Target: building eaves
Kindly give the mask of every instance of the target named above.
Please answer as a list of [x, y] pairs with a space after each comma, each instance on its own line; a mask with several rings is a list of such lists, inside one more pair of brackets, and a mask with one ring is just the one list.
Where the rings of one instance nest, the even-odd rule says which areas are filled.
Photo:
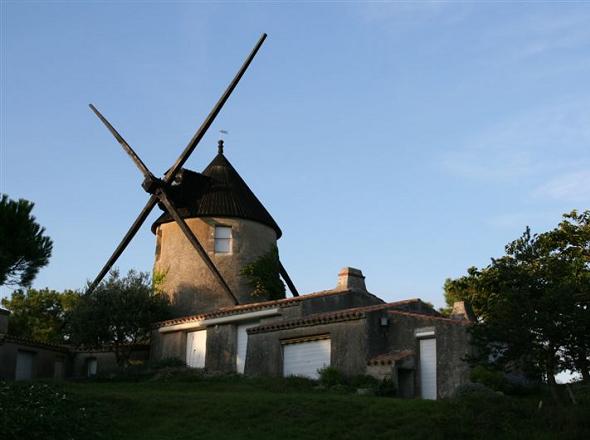
[[311, 315], [304, 318], [293, 319], [291, 320], [267, 324], [251, 328], [246, 331], [250, 334], [262, 333], [301, 327], [311, 326], [346, 321], [362, 319], [368, 313], [381, 310], [403, 306], [408, 304], [421, 302], [421, 299], [411, 299], [396, 302], [346, 309], [337, 311]]
[[14, 343], [33, 347], [40, 348], [44, 348], [66, 352], [70, 352], [70, 347], [66, 345], [50, 343], [27, 338], [19, 337], [12, 335], [8, 334], [0, 335], [0, 344], [7, 343]]
[[221, 317], [224, 316], [262, 310], [275, 307], [286, 307], [297, 304], [303, 301], [316, 298], [349, 293], [354, 292], [361, 292], [373, 296], [372, 294], [358, 290], [351, 289], [345, 290], [329, 290], [321, 291], [295, 297], [256, 303], [252, 303], [229, 307], [219, 309], [215, 311], [203, 314], [192, 315], [154, 323], [154, 328], [158, 328], [172, 325]]
[[409, 312], [396, 310], [392, 310], [387, 313], [394, 315], [399, 315], [413, 317], [423, 319], [434, 320], [441, 321], [446, 323], [467, 326], [472, 324], [472, 322], [468, 320], [460, 320], [448, 318], [440, 316], [424, 314], [413, 312]]
[[406, 358], [414, 356], [415, 352], [411, 350], [406, 350], [402, 351], [396, 351], [388, 353], [378, 355], [368, 360], [367, 364], [372, 366], [379, 365], [390, 365], [396, 362]]

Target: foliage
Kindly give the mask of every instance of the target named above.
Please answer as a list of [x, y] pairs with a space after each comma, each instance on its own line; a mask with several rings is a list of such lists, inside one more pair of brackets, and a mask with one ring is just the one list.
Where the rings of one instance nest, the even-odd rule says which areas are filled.
[[375, 395], [391, 397], [397, 395], [397, 389], [393, 380], [387, 378], [380, 380], [368, 375], [345, 376], [339, 369], [330, 366], [318, 370], [319, 374], [319, 382], [322, 388], [337, 392], [354, 392], [360, 389], [370, 390]]
[[319, 376], [319, 383], [324, 386], [329, 388], [336, 385], [345, 385], [345, 379], [344, 375], [340, 371], [340, 370], [334, 367], [329, 366], [318, 370]]
[[34, 289], [24, 290], [20, 289], [12, 292], [10, 299], [2, 298], [1, 305], [11, 311], [9, 318], [9, 333], [16, 336], [51, 343], [66, 343], [68, 338], [65, 332], [65, 324], [66, 316], [75, 306], [79, 298], [79, 293], [70, 290], [59, 292], [45, 288], [40, 290]]
[[478, 322], [471, 327], [472, 340], [478, 349], [478, 357], [471, 360], [484, 364], [491, 364], [506, 371], [516, 370], [533, 375], [542, 374], [555, 390], [555, 374], [568, 368], [581, 373], [586, 382], [590, 379], [589, 367], [590, 343], [590, 210], [580, 214], [573, 211], [564, 215], [564, 219], [555, 229], [539, 234], [532, 234], [528, 227], [521, 237], [506, 246], [506, 255], [492, 260], [491, 264], [482, 269], [470, 268], [468, 275], [445, 283], [445, 292], [449, 303], [458, 299], [470, 301], [478, 317]]
[[0, 198], [0, 285], [9, 285], [29, 287], [40, 269], [48, 264], [52, 251], [52, 242], [50, 238], [43, 235], [45, 231], [36, 221], [35, 217], [31, 215], [34, 204], [22, 198], [16, 201], [10, 199], [4, 193]]
[[494, 391], [494, 390], [482, 383], [474, 382], [476, 383], [467, 383], [463, 384], [456, 388], [454, 393], [454, 397], [459, 399], [466, 398], [476, 398], [480, 400], [492, 398], [497, 398], [501, 396]]
[[68, 328], [71, 334], [71, 340], [76, 345], [89, 348], [111, 346], [114, 352], [119, 365], [126, 367], [134, 344], [147, 342], [151, 326], [154, 322], [168, 318], [169, 306], [168, 298], [164, 295], [156, 293], [148, 274], [131, 270], [125, 277], [120, 277], [118, 271], [114, 270], [92, 292], [83, 294], [77, 305], [68, 316]]
[[67, 388], [71, 393], [97, 402], [108, 411], [108, 421], [114, 432], [111, 438], [130, 439], [182, 439], [195, 438], [195, 424], [186, 422], [198, 418], [198, 438], [203, 439], [319, 439], [452, 439], [535, 439], [558, 440], [590, 438], [589, 406], [581, 404], [560, 409], [544, 398], [543, 408], [538, 409], [539, 397], [515, 398], [491, 392], [484, 399], [468, 395], [460, 398], [431, 401], [416, 399], [400, 399], [327, 392], [315, 389], [311, 380], [308, 386], [298, 378], [275, 378], [245, 377], [241, 375], [209, 376], [199, 373], [197, 381], [173, 380], [140, 382], [104, 382], [68, 383]]
[[163, 289], [164, 284], [168, 271], [164, 271], [154, 270], [152, 278], [152, 286], [155, 292], [159, 294], [165, 294], [164, 290]]
[[389, 397], [395, 397], [397, 394], [397, 388], [394, 382], [391, 378], [385, 378], [379, 382], [375, 391], [376, 395], [380, 396]]
[[157, 369], [167, 368], [186, 367], [186, 362], [176, 357], [168, 357], [153, 361], [148, 363], [148, 367], [152, 369], [159, 370]]
[[470, 380], [475, 383], [481, 384], [495, 391], [499, 391], [506, 392], [509, 384], [504, 375], [503, 372], [481, 365], [477, 365], [471, 370], [470, 375]]
[[246, 279], [249, 286], [253, 289], [252, 296], [258, 296], [267, 298], [272, 300], [285, 298], [285, 287], [279, 275], [280, 271], [280, 267], [278, 249], [275, 245], [269, 251], [241, 269], [240, 275]]
[[30, 439], [50, 440], [86, 439], [101, 438], [97, 434], [98, 430], [95, 424], [97, 411], [94, 405], [89, 405], [78, 397], [74, 397], [59, 386], [41, 383], [21, 382], [0, 382], [0, 432], [3, 440]]

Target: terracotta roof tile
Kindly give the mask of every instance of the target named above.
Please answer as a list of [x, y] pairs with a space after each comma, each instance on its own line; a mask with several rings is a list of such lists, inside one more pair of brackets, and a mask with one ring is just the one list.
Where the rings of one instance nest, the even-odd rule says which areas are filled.
[[391, 308], [399, 307], [408, 304], [421, 302], [420, 298], [407, 300], [360, 307], [312, 315], [306, 317], [284, 321], [280, 321], [248, 329], [247, 332], [252, 334], [301, 327], [330, 323], [359, 319], [364, 318], [368, 312], [376, 311]]
[[426, 319], [443, 321], [451, 324], [466, 325], [471, 325], [473, 322], [466, 320], [459, 320], [448, 318], [442, 316], [423, 314], [412, 312], [408, 312], [396, 310], [392, 310], [387, 313], [395, 315], [401, 315]]
[[[321, 297], [349, 293], [355, 291], [354, 289], [344, 290], [334, 290], [326, 290], [290, 298], [254, 303], [244, 304], [236, 306], [221, 308], [215, 311], [203, 314], [192, 315], [159, 322], [154, 324], [154, 328], [156, 328], [183, 323], [208, 319], [235, 314], [261, 310], [278, 306], [285, 307], [290, 305], [294, 305], [304, 300]], [[371, 296], [375, 296], [366, 291], [356, 290], [357, 292], [361, 292]]]
[[45, 348], [62, 351], [66, 352], [70, 350], [70, 346], [65, 345], [45, 342], [28, 338], [19, 337], [9, 334], [5, 334], [0, 336], [0, 343], [14, 343], [31, 346], [42, 348]]
[[406, 350], [402, 351], [395, 351], [388, 353], [378, 355], [368, 360], [368, 365], [389, 365], [393, 363], [402, 359], [410, 357], [415, 355], [415, 352], [411, 350]]

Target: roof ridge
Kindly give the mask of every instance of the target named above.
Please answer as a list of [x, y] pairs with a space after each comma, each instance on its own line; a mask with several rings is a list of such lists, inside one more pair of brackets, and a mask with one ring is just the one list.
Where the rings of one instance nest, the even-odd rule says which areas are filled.
[[388, 303], [357, 307], [320, 313], [278, 322], [270, 323], [248, 329], [248, 333], [257, 333], [277, 330], [285, 328], [303, 326], [319, 323], [358, 319], [364, 317], [366, 312], [376, 311], [407, 304], [415, 302], [423, 302], [417, 298], [412, 299], [404, 300]]
[[401, 315], [414, 316], [429, 319], [433, 319], [463, 325], [469, 325], [473, 322], [466, 320], [459, 320], [436, 315], [424, 314], [414, 312], [410, 312], [399, 310], [391, 310], [387, 313]]
[[[322, 291], [314, 292], [307, 294], [301, 295], [297, 297], [285, 298], [277, 300], [264, 301], [255, 303], [240, 304], [240, 305], [221, 308], [214, 311], [200, 314], [186, 316], [158, 322], [154, 323], [154, 327], [161, 327], [167, 325], [172, 325], [183, 322], [200, 320], [212, 317], [222, 316], [227, 314], [231, 314], [235, 312], [260, 309], [287, 304], [295, 303], [309, 299], [325, 296], [349, 293], [357, 290], [347, 289], [340, 290], [336, 289], [331, 289]], [[365, 293], [372, 295], [368, 292]]]

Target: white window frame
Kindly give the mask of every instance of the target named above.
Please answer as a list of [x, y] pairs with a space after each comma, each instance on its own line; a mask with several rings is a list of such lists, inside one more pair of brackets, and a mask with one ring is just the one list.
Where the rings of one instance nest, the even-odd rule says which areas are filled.
[[[214, 225], [214, 250], [215, 254], [224, 255], [232, 254], [233, 236], [232, 226], [220, 225]], [[221, 247], [222, 244], [226, 246]], [[229, 234], [226, 233], [229, 232]]]

